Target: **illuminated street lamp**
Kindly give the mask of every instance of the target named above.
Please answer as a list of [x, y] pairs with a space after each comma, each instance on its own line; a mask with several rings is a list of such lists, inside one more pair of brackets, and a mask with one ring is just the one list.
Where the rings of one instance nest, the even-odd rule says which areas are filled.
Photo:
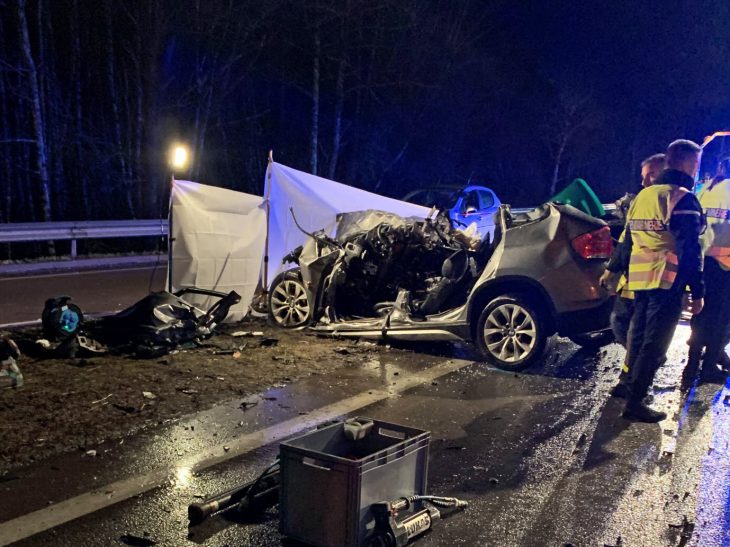
[[190, 156], [188, 147], [181, 144], [176, 144], [171, 147], [168, 160], [171, 168], [175, 171], [184, 171], [188, 165]]
[[190, 153], [188, 147], [180, 143], [176, 143], [171, 146], [168, 157], [168, 164], [172, 172], [169, 197], [168, 214], [168, 272], [167, 287], [168, 291], [172, 291], [172, 282], [173, 274], [172, 270], [173, 246], [174, 238], [172, 237], [173, 233], [173, 228], [172, 187], [175, 181], [175, 173], [186, 172], [190, 161]]

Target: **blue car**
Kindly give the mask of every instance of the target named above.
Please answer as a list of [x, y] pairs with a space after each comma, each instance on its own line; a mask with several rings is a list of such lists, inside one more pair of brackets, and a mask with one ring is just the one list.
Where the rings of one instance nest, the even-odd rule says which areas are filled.
[[401, 200], [429, 207], [435, 206], [439, 209], [448, 211], [448, 216], [453, 227], [459, 229], [464, 229], [476, 222], [477, 230], [483, 239], [494, 240], [495, 222], [494, 216], [502, 203], [492, 190], [484, 186], [472, 185], [466, 187], [445, 185], [429, 187], [413, 191], [404, 196]]

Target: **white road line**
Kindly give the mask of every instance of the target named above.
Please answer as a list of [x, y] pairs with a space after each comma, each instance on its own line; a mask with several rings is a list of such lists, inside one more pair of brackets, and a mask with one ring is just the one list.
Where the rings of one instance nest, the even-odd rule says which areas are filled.
[[290, 436], [298, 432], [344, 415], [399, 394], [407, 390], [429, 382], [470, 365], [473, 361], [451, 359], [423, 371], [398, 380], [392, 386], [365, 391], [348, 398], [319, 408], [309, 413], [242, 436], [228, 444], [229, 449], [226, 453], [221, 447], [197, 453], [173, 465], [165, 466], [144, 475], [121, 480], [28, 514], [0, 523], [0, 545], [7, 545], [58, 526], [153, 489], [169, 481], [181, 467], [198, 472]]

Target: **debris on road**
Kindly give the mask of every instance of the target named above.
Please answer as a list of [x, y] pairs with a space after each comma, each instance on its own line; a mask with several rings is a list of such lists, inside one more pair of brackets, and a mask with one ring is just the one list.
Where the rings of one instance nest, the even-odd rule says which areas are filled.
[[85, 453], [86, 456], [92, 457], [96, 457], [97, 453], [97, 451], [92, 449], [93, 450], [87, 450]]
[[136, 412], [136, 411], [135, 407], [127, 405], [124, 405], [116, 403], [112, 403], [112, 407], [113, 407], [124, 412], [124, 413], [131, 414]]
[[142, 394], [144, 398], [152, 400], [157, 398], [155, 394], [151, 392], [147, 391], [143, 391]]
[[265, 334], [261, 331], [236, 331], [232, 333], [231, 332], [230, 336], [235, 337], [261, 337]]
[[91, 404], [97, 404], [105, 401], [111, 397], [112, 397], [112, 395], [111, 393], [106, 396], [102, 398], [91, 402]]
[[251, 408], [257, 405], [259, 401], [243, 401], [239, 406], [240, 410], [246, 411]]
[[260, 341], [260, 346], [263, 347], [274, 347], [278, 345], [279, 341], [279, 339], [275, 338], [265, 338]]
[[0, 387], [22, 387], [24, 382], [23, 376], [17, 364], [17, 360], [19, 360], [21, 355], [20, 351], [16, 343], [9, 337], [0, 338]]

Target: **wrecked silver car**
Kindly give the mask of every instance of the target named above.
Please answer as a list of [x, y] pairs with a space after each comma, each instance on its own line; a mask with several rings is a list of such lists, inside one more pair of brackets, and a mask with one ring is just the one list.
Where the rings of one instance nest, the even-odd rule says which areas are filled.
[[284, 260], [296, 266], [276, 277], [269, 292], [269, 314], [274, 323], [289, 328], [309, 325], [317, 332], [372, 338], [444, 340], [457, 339], [475, 342], [486, 361], [507, 370], [521, 370], [536, 362], [544, 353], [548, 338], [557, 332], [583, 345], [605, 344], [611, 300], [597, 282], [613, 247], [607, 223], [566, 205], [548, 203], [524, 214], [511, 213], [509, 206], [502, 205], [495, 216], [495, 240], [483, 241], [468, 232], [453, 229], [445, 215], [424, 219], [402, 217], [374, 210], [340, 214], [334, 238], [322, 231], [311, 234], [307, 243], [293, 251]]

